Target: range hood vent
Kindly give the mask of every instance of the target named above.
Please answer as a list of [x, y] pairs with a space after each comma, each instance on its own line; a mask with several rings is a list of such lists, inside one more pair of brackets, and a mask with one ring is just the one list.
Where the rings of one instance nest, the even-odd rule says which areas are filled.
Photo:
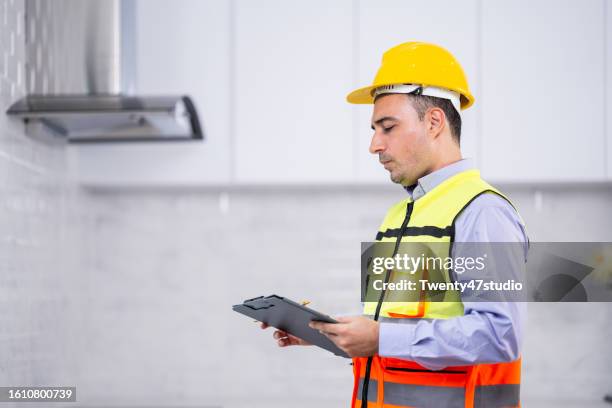
[[26, 65], [24, 69], [28, 95], [12, 105], [6, 114], [20, 117], [25, 121], [38, 120], [54, 133], [64, 136], [71, 142], [177, 140], [203, 140], [204, 136], [195, 106], [189, 96], [134, 96], [136, 80], [136, 0], [83, 1], [79, 0], [50, 1], [46, 0], [25, 0]]
[[71, 95], [51, 96], [31, 95], [20, 100], [11, 106], [6, 113], [23, 118], [26, 122], [33, 119], [39, 120], [53, 132], [65, 137], [72, 142], [115, 141], [181, 140], [204, 139], [196, 109], [189, 96], [175, 97], [135, 97], [116, 95]]

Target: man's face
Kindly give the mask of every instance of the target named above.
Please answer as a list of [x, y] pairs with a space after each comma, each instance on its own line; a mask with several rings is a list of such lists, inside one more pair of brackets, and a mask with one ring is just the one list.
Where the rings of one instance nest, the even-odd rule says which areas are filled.
[[419, 120], [417, 113], [405, 94], [389, 94], [377, 98], [375, 103], [372, 118], [372, 126], [374, 133], [369, 150], [373, 154], [378, 154], [379, 160], [390, 173], [390, 177], [393, 182], [401, 184], [405, 186], [415, 184], [418, 179], [427, 173], [432, 154], [432, 148], [427, 129], [427, 114], [423, 121]]

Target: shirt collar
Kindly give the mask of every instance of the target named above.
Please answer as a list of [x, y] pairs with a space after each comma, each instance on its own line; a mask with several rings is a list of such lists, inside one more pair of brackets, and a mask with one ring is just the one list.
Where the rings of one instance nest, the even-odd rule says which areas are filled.
[[412, 200], [416, 201], [444, 181], [457, 174], [474, 168], [473, 161], [470, 159], [462, 159], [457, 161], [424, 176], [418, 179], [417, 183], [413, 185], [404, 187], [412, 199]]

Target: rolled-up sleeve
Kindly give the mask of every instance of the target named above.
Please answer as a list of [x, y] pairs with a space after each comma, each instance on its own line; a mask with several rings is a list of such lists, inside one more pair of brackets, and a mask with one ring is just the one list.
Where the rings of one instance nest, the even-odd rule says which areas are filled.
[[[444, 367], [510, 361], [515, 360], [520, 354], [523, 327], [526, 317], [526, 304], [521, 302], [478, 301], [476, 302], [464, 302], [464, 316], [447, 319], [411, 319], [396, 323], [384, 322], [380, 323], [379, 342], [379, 356], [412, 360], [432, 370], [438, 370]], [[497, 251], [495, 261], [504, 268], [489, 268], [496, 273], [503, 274], [510, 278], [520, 277], [524, 271], [528, 247], [528, 241], [524, 227], [518, 215], [509, 203], [497, 195], [485, 194], [474, 200], [457, 219], [455, 242], [513, 242], [522, 244], [509, 246], [503, 251]], [[467, 282], [477, 277], [467, 273], [454, 275], [458, 282]], [[453, 250], [453, 257], [466, 255]], [[517, 248], [521, 253], [517, 254]]]

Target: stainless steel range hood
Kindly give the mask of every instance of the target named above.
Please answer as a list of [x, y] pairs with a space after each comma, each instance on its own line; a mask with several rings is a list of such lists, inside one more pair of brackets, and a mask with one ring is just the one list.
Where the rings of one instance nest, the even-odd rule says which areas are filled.
[[170, 140], [202, 140], [204, 137], [194, 102], [187, 96], [133, 96], [136, 68], [135, 32], [135, 0], [84, 1], [80, 0], [26, 0], [26, 64], [25, 73], [28, 95], [11, 106], [7, 113], [21, 118], [25, 121], [38, 120], [54, 133], [66, 137], [70, 142]]
[[22, 117], [25, 121], [39, 120], [53, 132], [65, 137], [72, 142], [113, 141], [180, 140], [204, 139], [195, 107], [189, 97], [132, 97], [116, 95], [65, 95], [63, 96], [29, 96], [12, 105], [6, 113]]

